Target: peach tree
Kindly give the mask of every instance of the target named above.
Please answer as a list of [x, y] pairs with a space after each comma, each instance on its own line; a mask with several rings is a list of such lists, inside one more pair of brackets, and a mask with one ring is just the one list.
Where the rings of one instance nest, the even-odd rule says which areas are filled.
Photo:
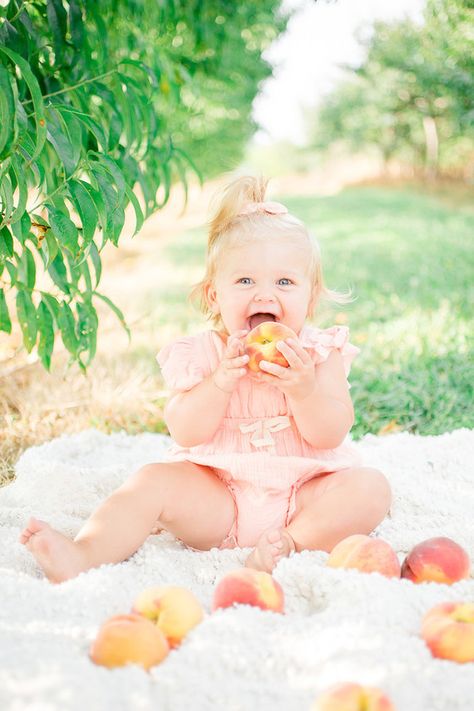
[[[232, 103], [241, 122], [237, 132], [241, 145], [247, 137], [243, 131], [259, 81], [272, 71], [260, 55], [264, 48], [286, 24], [286, 18], [274, 18], [276, 0], [236, 7], [226, 0], [100, 0], [3, 0], [0, 4], [0, 332], [11, 333], [13, 321], [18, 321], [26, 351], [36, 349], [43, 365], [49, 370], [57, 334], [75, 363], [85, 370], [95, 355], [98, 325], [97, 302], [105, 301], [128, 331], [122, 311], [99, 289], [102, 268], [101, 253], [107, 242], [117, 246], [123, 230], [126, 207], [131, 207], [137, 234], [146, 218], [167, 202], [173, 182], [180, 181], [186, 186], [191, 171], [202, 180], [202, 171], [191, 157], [194, 143], [182, 134], [190, 114], [199, 124], [199, 145], [205, 145], [206, 109], [217, 115], [214, 107]], [[197, 97], [205, 97], [204, 109], [196, 110]], [[225, 138], [221, 124], [222, 146], [225, 153]], [[230, 65], [234, 73], [228, 82]]]

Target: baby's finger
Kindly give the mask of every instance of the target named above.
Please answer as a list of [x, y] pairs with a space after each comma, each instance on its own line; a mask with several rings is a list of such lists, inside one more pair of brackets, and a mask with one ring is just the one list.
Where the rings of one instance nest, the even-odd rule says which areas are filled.
[[298, 340], [291, 338], [289, 338], [284, 341], [285, 345], [289, 345], [292, 349], [300, 359], [303, 364], [309, 364], [313, 362], [311, 357], [307, 350], [306, 351]]
[[243, 355], [235, 357], [232, 358], [227, 360], [226, 363], [227, 367], [231, 369], [246, 366], [249, 360], [249, 356], [247, 354], [243, 354]]
[[237, 339], [229, 339], [227, 345], [225, 354], [227, 358], [234, 358], [242, 353], [243, 349], [240, 343]]
[[280, 365], [263, 360], [262, 359], [259, 363], [260, 369], [267, 373], [279, 377], [279, 378], [284, 377], [288, 374], [288, 369], [281, 366]]
[[292, 344], [291, 345], [284, 341], [278, 341], [276, 345], [279, 352], [281, 352], [287, 361], [290, 367], [294, 368], [303, 367], [303, 362], [298, 353], [296, 353]]
[[243, 344], [240, 339], [244, 337], [249, 331], [244, 330], [240, 330], [242, 331], [237, 331], [229, 336], [227, 343], [227, 348], [228, 354], [230, 357], [244, 353], [244, 348]]

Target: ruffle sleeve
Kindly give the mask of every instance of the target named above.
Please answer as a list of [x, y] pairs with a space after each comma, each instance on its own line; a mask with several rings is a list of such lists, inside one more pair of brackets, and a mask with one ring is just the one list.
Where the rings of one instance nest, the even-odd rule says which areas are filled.
[[332, 351], [336, 349], [340, 351], [343, 361], [346, 377], [349, 375], [352, 362], [359, 353], [360, 349], [349, 342], [349, 328], [346, 326], [336, 326], [325, 329], [321, 329], [306, 327], [300, 335], [300, 341], [302, 346], [309, 351], [313, 358], [314, 363], [317, 364], [324, 362], [329, 356]]
[[169, 389], [179, 391], [186, 391], [191, 389], [205, 378], [207, 374], [200, 357], [200, 346], [196, 337], [183, 337], [162, 348], [156, 356], [159, 365], [166, 385]]

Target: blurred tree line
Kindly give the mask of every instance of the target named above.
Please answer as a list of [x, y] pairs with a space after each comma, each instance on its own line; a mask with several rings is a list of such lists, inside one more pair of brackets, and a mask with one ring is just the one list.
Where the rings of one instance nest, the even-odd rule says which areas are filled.
[[366, 147], [378, 147], [386, 163], [394, 159], [431, 179], [443, 175], [468, 180], [474, 178], [474, 0], [427, 0], [423, 24], [419, 25], [407, 19], [397, 23], [376, 22], [372, 34], [365, 42], [367, 51], [364, 63], [356, 69], [346, 68], [350, 75], [325, 100], [317, 110], [309, 115], [312, 146], [320, 150], [338, 144], [357, 151]]
[[101, 251], [108, 242], [118, 246], [128, 204], [134, 209], [137, 233], [144, 219], [167, 202], [172, 182], [179, 180], [186, 186], [191, 171], [201, 179], [237, 166], [253, 127], [251, 105], [261, 80], [271, 74], [271, 67], [262, 57], [263, 50], [285, 29], [288, 18], [279, 12], [280, 0], [239, 3], [225, 0], [10, 0], [0, 3], [0, 331], [9, 334], [17, 320], [27, 352], [36, 349], [43, 364], [49, 370], [57, 334], [74, 361], [84, 370], [95, 354], [98, 323], [97, 299], [107, 303], [126, 328], [122, 312], [98, 289], [101, 276]]

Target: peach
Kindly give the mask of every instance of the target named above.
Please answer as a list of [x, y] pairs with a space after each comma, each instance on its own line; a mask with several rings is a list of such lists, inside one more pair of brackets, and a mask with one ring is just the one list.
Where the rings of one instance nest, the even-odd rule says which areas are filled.
[[213, 611], [231, 606], [235, 604], [247, 604], [276, 612], [284, 612], [284, 593], [278, 582], [268, 573], [248, 568], [240, 568], [225, 575], [215, 587], [212, 607]]
[[397, 711], [389, 699], [382, 691], [377, 688], [368, 686], [364, 686], [354, 683], [344, 683], [330, 688], [319, 697], [313, 705], [311, 711]]
[[354, 534], [340, 541], [332, 550], [327, 561], [328, 566], [336, 568], [353, 568], [363, 572], [377, 572], [388, 577], [400, 577], [400, 564], [396, 554], [389, 544], [384, 540], [361, 534]]
[[288, 362], [276, 347], [276, 342], [290, 338], [297, 339], [297, 335], [288, 327], [278, 322], [270, 321], [264, 321], [251, 330], [244, 339], [245, 349], [249, 357], [248, 367], [251, 371], [258, 372], [262, 372], [259, 366], [260, 360], [265, 360], [269, 362], [277, 364], [283, 367], [288, 367]]
[[129, 664], [139, 664], [147, 670], [152, 666], [161, 662], [169, 652], [169, 645], [163, 633], [152, 623], [140, 615], [130, 614], [113, 616], [104, 622], [90, 648], [89, 655], [92, 661], [96, 664], [111, 668], [123, 666]]
[[203, 620], [204, 614], [202, 606], [192, 592], [182, 587], [170, 586], [159, 586], [145, 589], [134, 601], [132, 612], [139, 614], [155, 623], [165, 636], [170, 646], [175, 647], [179, 645], [188, 632]]
[[415, 583], [420, 583], [429, 581], [450, 584], [469, 577], [470, 573], [470, 560], [468, 554], [461, 546], [451, 539], [446, 537], [436, 537], [420, 542], [409, 553], [402, 564], [401, 577], [406, 578]]
[[445, 602], [437, 605], [429, 610], [423, 618], [421, 630], [421, 635], [434, 657], [450, 660], [462, 663], [474, 662], [474, 602]]

